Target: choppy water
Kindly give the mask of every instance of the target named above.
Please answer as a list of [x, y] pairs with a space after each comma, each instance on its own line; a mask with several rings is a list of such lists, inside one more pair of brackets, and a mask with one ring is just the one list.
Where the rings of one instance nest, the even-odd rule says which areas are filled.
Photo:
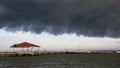
[[46, 55], [36, 56], [20, 57], [0, 57], [0, 68], [120, 68], [120, 54], [56, 54], [52, 55]]

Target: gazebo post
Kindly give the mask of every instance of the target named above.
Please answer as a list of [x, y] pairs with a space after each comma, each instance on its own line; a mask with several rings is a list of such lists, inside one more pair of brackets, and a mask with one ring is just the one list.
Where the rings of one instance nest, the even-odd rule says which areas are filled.
[[33, 51], [33, 47], [31, 47], [31, 51]]
[[23, 53], [24, 51], [24, 46], [23, 48]]
[[18, 46], [17, 49], [18, 53], [19, 51], [18, 50]]

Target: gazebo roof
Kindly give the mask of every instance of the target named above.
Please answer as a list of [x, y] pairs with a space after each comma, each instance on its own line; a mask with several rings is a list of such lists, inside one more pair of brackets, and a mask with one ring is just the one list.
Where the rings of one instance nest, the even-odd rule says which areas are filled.
[[22, 43], [11, 45], [13, 46], [9, 46], [14, 48], [17, 47], [24, 47], [22, 48], [27, 47], [40, 47], [40, 46], [30, 43], [26, 42], [22, 42]]

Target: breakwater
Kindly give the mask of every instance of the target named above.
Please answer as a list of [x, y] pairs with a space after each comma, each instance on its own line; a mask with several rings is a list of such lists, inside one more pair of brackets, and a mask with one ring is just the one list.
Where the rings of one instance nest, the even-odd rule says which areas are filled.
[[78, 51], [72, 50], [74, 51], [2, 51], [0, 52], [0, 56], [36, 56], [48, 54], [86, 54], [90, 53], [99, 54], [103, 54], [116, 53], [120, 53], [120, 50], [76, 50]]

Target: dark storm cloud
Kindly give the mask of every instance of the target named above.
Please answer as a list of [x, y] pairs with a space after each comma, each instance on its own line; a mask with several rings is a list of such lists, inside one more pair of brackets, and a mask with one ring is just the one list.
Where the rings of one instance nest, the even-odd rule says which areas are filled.
[[43, 31], [47, 31], [53, 34], [71, 33], [82, 34], [86, 36], [99, 36], [101, 37], [105, 36], [116, 37], [120, 37], [120, 4], [119, 6], [120, 0], [0, 0], [0, 28], [5, 28], [8, 30], [13, 31], [20, 30], [29, 31], [37, 33], [41, 33]]

